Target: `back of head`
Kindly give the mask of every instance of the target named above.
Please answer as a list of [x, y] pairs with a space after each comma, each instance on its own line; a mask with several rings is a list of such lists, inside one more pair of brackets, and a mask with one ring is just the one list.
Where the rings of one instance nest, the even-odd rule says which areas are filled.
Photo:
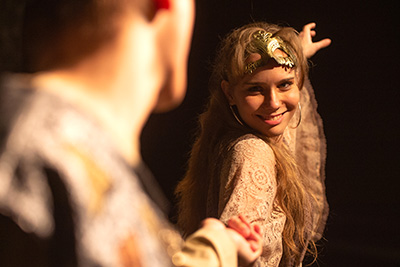
[[[1, 70], [32, 72], [47, 70], [74, 64], [81, 58], [95, 51], [105, 42], [114, 37], [119, 19], [123, 13], [139, 11], [144, 14], [151, 14], [152, 10], [148, 0], [138, 0], [132, 1], [122, 0], [12, 0], [2, 0], [2, 13], [4, 22], [1, 29], [1, 41], [3, 50]], [[7, 55], [8, 59], [4, 60]]]

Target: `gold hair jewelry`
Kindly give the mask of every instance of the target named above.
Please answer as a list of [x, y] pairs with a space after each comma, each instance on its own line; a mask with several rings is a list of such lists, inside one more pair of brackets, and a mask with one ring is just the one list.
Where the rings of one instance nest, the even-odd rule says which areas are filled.
[[[278, 36], [272, 37], [272, 33], [267, 32], [262, 30], [260, 30], [253, 34], [253, 39], [251, 43], [258, 51], [262, 58], [254, 62], [250, 63], [245, 66], [245, 73], [251, 74], [255, 69], [267, 63], [269, 59], [273, 58], [278, 64], [286, 66], [291, 68], [295, 66], [295, 57], [291, 52], [288, 44], [279, 37]], [[279, 56], [274, 53], [276, 49], [279, 49], [286, 53], [287, 56]]]
[[230, 105], [230, 109], [234, 117], [239, 124], [243, 126], [244, 125], [241, 120], [240, 120], [236, 114], [235, 109], [234, 111], [233, 105]]

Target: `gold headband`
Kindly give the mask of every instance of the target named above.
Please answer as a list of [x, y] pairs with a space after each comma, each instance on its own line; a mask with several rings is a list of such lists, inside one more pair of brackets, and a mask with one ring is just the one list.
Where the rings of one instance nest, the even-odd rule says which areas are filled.
[[[265, 64], [272, 57], [279, 65], [283, 65], [291, 68], [295, 66], [295, 58], [291, 52], [287, 44], [281, 38], [277, 36], [273, 38], [271, 33], [268, 33], [262, 30], [260, 30], [253, 34], [253, 38], [252, 43], [258, 50], [262, 58], [254, 62], [250, 63], [245, 66], [245, 72], [250, 74], [257, 68]], [[286, 53], [287, 56], [278, 56], [274, 54], [276, 49], [279, 49]]]

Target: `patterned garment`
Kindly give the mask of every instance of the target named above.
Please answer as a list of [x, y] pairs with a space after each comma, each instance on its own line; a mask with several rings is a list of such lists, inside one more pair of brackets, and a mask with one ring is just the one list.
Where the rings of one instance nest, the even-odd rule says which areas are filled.
[[[144, 191], [140, 178], [147, 180], [148, 173], [139, 178], [138, 170], [144, 170], [143, 165], [134, 170], [126, 163], [115, 149], [110, 139], [92, 119], [58, 97], [31, 89], [22, 76], [7, 80], [2, 88], [0, 103], [1, 110], [0, 125], [0, 218], [0, 266], [146, 266], [150, 267], [165, 266], [173, 266], [173, 262], [178, 266], [200, 266], [205, 262], [212, 266], [231, 266], [236, 263], [236, 251], [227, 237], [220, 234], [210, 233], [196, 234], [207, 241], [207, 236], [211, 236], [209, 241], [198, 246], [190, 244], [181, 252], [183, 242], [180, 236], [165, 219], [164, 215]], [[205, 252], [200, 260], [192, 260], [198, 256], [189, 254], [202, 246]], [[219, 256], [215, 251], [222, 252]]]
[[[220, 172], [220, 183], [214, 181], [210, 184], [207, 206], [207, 216], [215, 216], [225, 222], [232, 216], [239, 214], [245, 214], [252, 223], [259, 223], [262, 227], [264, 237], [263, 252], [256, 266], [276, 267], [280, 265], [283, 251], [282, 238], [286, 217], [275, 198], [277, 190], [275, 155], [271, 147], [258, 137], [252, 134], [247, 134], [238, 138], [227, 147], [228, 153], [222, 157], [218, 163], [221, 167]], [[324, 182], [326, 147], [325, 139], [322, 127], [322, 122], [316, 110], [316, 103], [311, 85], [308, 83], [301, 93], [302, 118], [299, 127], [288, 127], [284, 134], [283, 140], [295, 156], [298, 163], [304, 171], [307, 179], [306, 184], [316, 199], [316, 205], [309, 207], [311, 216], [306, 217], [306, 228], [311, 231], [308, 235], [310, 240], [316, 241], [321, 239], [328, 213], [328, 205], [326, 199]], [[284, 263], [283, 266], [293, 266], [295, 263]], [[297, 113], [293, 120], [297, 122], [299, 118]]]

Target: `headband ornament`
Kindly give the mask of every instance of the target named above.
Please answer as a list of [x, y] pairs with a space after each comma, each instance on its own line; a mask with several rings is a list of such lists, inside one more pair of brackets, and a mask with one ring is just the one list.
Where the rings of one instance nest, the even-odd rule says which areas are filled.
[[[254, 62], [250, 63], [245, 66], [245, 73], [251, 74], [255, 69], [265, 64], [269, 59], [273, 58], [279, 65], [283, 65], [287, 67], [291, 68], [295, 66], [295, 58], [291, 52], [288, 44], [279, 37], [278, 36], [272, 37], [272, 33], [267, 32], [260, 30], [253, 34], [253, 39], [251, 43], [255, 46], [262, 58]], [[274, 53], [276, 49], [279, 49], [286, 53], [287, 56], [279, 56]]]

